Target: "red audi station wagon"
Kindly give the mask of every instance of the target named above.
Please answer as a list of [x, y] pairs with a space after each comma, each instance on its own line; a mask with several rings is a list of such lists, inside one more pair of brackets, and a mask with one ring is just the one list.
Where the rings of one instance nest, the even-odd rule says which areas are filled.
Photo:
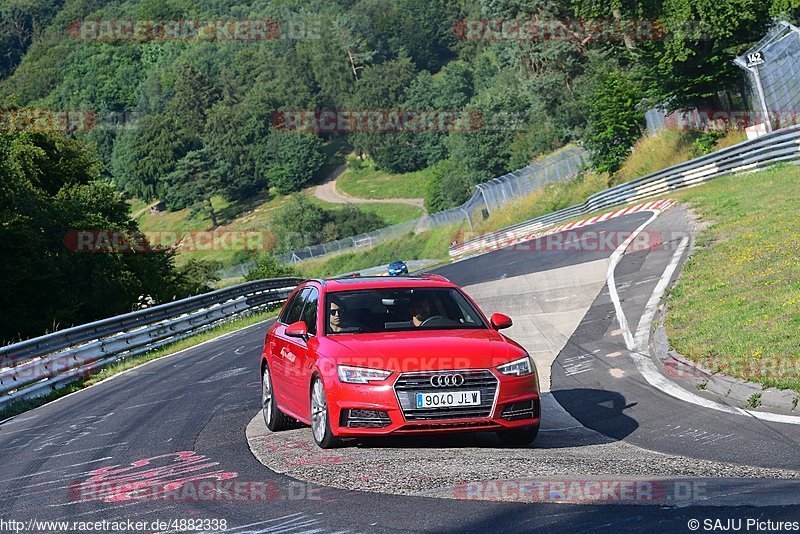
[[273, 432], [291, 427], [295, 420], [310, 425], [315, 442], [324, 449], [339, 446], [342, 439], [369, 436], [474, 431], [494, 431], [507, 446], [525, 446], [536, 438], [540, 422], [539, 378], [533, 360], [521, 346], [498, 331], [511, 326], [511, 318], [496, 312], [489, 321], [463, 290], [440, 275], [427, 274], [407, 277], [375, 277], [309, 280], [299, 285], [285, 303], [278, 319], [267, 332], [261, 363], [263, 413], [267, 427]]

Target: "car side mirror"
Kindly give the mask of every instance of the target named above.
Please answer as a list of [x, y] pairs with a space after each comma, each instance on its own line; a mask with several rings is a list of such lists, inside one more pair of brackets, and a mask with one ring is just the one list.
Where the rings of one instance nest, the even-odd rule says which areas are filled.
[[506, 315], [500, 313], [496, 313], [491, 316], [490, 321], [492, 325], [496, 330], [500, 330], [511, 327], [513, 323], [511, 318]]
[[309, 336], [308, 335], [307, 324], [303, 321], [298, 321], [286, 327], [285, 331], [285, 335], [296, 338], [302, 338], [303, 340], [307, 340]]

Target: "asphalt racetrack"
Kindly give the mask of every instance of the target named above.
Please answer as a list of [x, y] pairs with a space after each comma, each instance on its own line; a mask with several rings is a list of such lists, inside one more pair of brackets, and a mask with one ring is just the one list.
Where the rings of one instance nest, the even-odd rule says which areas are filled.
[[[686, 532], [705, 521], [799, 521], [800, 487], [797, 455], [800, 426], [728, 412], [680, 399], [648, 382], [628, 347], [613, 297], [615, 293], [631, 334], [652, 318], [649, 303], [668, 267], [675, 264], [674, 280], [687, 253], [676, 254], [691, 228], [686, 213], [679, 207], [654, 217], [645, 230], [661, 244], [624, 254], [609, 276], [614, 246], [563, 247], [565, 240], [595, 240], [586, 234], [488, 253], [441, 268], [439, 272], [465, 288], [487, 313], [507, 312], [516, 322], [507, 335], [521, 342], [537, 361], [543, 393], [543, 427], [537, 440], [527, 449], [502, 449], [491, 433], [356, 443], [332, 452], [315, 449], [307, 427], [270, 435], [261, 420], [258, 365], [266, 324], [257, 325], [138, 368], [0, 424], [0, 530], [23, 532], [80, 532], [74, 522], [109, 522], [103, 531], [148, 532], [364, 532], [669, 531]], [[646, 211], [595, 224], [581, 231], [615, 235], [607, 242], [614, 244], [652, 218]], [[164, 491], [135, 494], [130, 488], [155, 486]]]

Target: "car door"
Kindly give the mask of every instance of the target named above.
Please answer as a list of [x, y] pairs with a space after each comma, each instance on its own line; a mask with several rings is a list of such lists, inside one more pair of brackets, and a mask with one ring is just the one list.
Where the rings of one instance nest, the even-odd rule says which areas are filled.
[[305, 288], [301, 288], [293, 293], [284, 307], [269, 342], [270, 360], [270, 368], [272, 376], [274, 395], [279, 407], [293, 411], [296, 404], [292, 398], [291, 371], [288, 366], [291, 358], [291, 348], [288, 342], [289, 338], [285, 335], [285, 328], [294, 322], [300, 320], [303, 305], [302, 294]]
[[294, 362], [297, 380], [295, 384], [296, 397], [300, 403], [299, 408], [302, 414], [310, 414], [310, 388], [311, 374], [316, 358], [316, 348], [318, 347], [317, 334], [318, 323], [319, 293], [318, 289], [312, 286], [304, 296], [304, 306], [301, 319], [306, 323], [308, 334], [308, 341], [295, 340], [304, 344], [303, 348], [297, 352], [298, 358]]
[[[302, 387], [304, 376], [303, 369], [307, 348], [305, 339], [286, 336], [284, 327], [281, 331], [281, 338], [282, 346], [279, 356], [282, 362], [287, 392], [287, 399], [286, 408], [296, 414], [307, 417], [306, 412], [302, 410], [305, 405], [306, 388]], [[317, 289], [311, 287], [305, 287], [298, 298], [300, 302], [297, 308], [293, 308], [291, 316], [287, 317], [287, 326], [295, 322], [303, 319], [303, 311], [307, 303], [310, 294]]]
[[309, 365], [309, 344], [316, 344], [317, 312], [319, 293], [317, 288], [309, 286], [302, 293], [303, 307], [300, 319], [305, 322], [309, 336], [307, 340], [296, 338], [287, 338], [287, 345], [289, 349], [289, 357], [286, 362], [287, 375], [292, 399], [297, 402], [297, 410], [304, 415], [309, 413], [309, 386], [311, 369]]

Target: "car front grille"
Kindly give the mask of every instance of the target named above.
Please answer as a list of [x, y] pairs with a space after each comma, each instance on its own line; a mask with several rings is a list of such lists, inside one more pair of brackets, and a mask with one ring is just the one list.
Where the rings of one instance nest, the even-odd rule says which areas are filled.
[[[404, 373], [400, 375], [395, 383], [394, 387], [397, 398], [406, 421], [425, 421], [467, 418], [482, 418], [491, 416], [498, 385], [498, 379], [488, 370], [463, 370], [461, 371], [445, 371], [410, 373]], [[416, 393], [446, 392], [470, 391], [480, 391], [481, 405], [470, 406], [427, 408], [416, 408]], [[459, 374], [464, 377], [464, 383], [458, 386], [433, 387], [430, 381], [433, 375]]]

